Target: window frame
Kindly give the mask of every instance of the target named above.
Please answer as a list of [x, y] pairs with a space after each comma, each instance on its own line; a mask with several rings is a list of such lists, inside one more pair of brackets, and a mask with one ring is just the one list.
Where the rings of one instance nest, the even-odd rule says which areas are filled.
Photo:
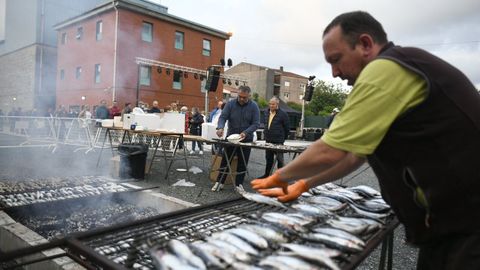
[[[175, 70], [173, 73], [172, 80], [172, 88], [176, 90], [181, 90], [183, 86], [183, 72]], [[176, 77], [180, 78], [178, 79], [180, 80], [176, 81]]]
[[[151, 84], [151, 75], [152, 73], [151, 66], [147, 66], [141, 65], [140, 68], [140, 74], [139, 78], [140, 82], [139, 81], [140, 85], [145, 86], [150, 86]], [[148, 83], [147, 81], [148, 78]], [[145, 72], [146, 70], [146, 74]]]
[[67, 43], [67, 32], [63, 32], [61, 35], [61, 44], [64, 45]]
[[[101, 83], [101, 64], [95, 64], [94, 69], [94, 83], [97, 84]], [[97, 79], [98, 77], [98, 81]]]
[[99, 20], [97, 21], [96, 22], [96, 36], [95, 34], [96, 41], [98, 41], [102, 40], [103, 36], [103, 20]]
[[[207, 39], [204, 38], [202, 42], [202, 55], [205, 56], [211, 56], [211, 50], [212, 52], [211, 46], [212, 48], [211, 40]], [[208, 48], [205, 47], [206, 44], [208, 44]], [[207, 43], [204, 42], [209, 42]]]
[[[180, 31], [175, 31], [175, 41], [174, 48], [178, 50], [184, 50], [185, 37], [185, 33]], [[180, 34], [181, 36], [181, 47], [177, 47], [177, 34]]]
[[76, 68], [75, 73], [75, 77], [77, 80], [81, 79], [82, 72], [82, 68], [83, 67], [79, 66], [77, 67]]
[[76, 36], [76, 40], [82, 40], [83, 38], [84, 33], [84, 29], [83, 26], [81, 26], [77, 28], [77, 32], [75, 38]]
[[[153, 42], [153, 23], [148, 22], [144, 21], [142, 22], [141, 39], [142, 41], [149, 42], [149, 43]], [[143, 31], [145, 30], [145, 26], [148, 26], [146, 25], [150, 26], [150, 33], [148, 33], [149, 37], [150, 40], [147, 40], [145, 35], [148, 35]]]

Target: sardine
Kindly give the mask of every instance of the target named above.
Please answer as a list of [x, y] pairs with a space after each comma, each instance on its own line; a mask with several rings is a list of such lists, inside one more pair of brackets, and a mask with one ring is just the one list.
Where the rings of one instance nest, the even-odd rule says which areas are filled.
[[318, 262], [328, 267], [333, 270], [338, 270], [340, 269], [336, 262], [331, 259], [332, 257], [336, 257], [342, 254], [337, 250], [326, 248], [319, 248], [308, 246], [296, 244], [282, 244], [282, 247], [285, 247], [291, 250], [295, 256], [301, 257], [309, 260]]
[[361, 218], [357, 218], [343, 217], [338, 216], [335, 218], [327, 219], [325, 222], [329, 225], [335, 228], [337, 228], [346, 231], [355, 235], [359, 235], [363, 233], [368, 229], [369, 225], [364, 222], [363, 223]]
[[360, 246], [352, 241], [339, 237], [324, 234], [320, 233], [306, 233], [308, 234], [303, 234], [302, 237], [307, 240], [323, 243], [330, 247], [337, 248], [344, 251], [352, 253], [359, 252], [363, 250], [363, 247]]
[[352, 234], [342, 230], [334, 228], [324, 227], [317, 227], [312, 230], [315, 232], [320, 233], [337, 237], [343, 238], [347, 240], [351, 241], [362, 247], [365, 247], [365, 243], [363, 240], [356, 236]]
[[375, 196], [380, 196], [380, 193], [376, 190], [368, 186], [364, 185], [358, 185], [360, 186], [351, 187], [347, 188], [347, 189], [357, 193], [357, 194], [361, 195], [366, 198], [377, 197]]
[[262, 219], [263, 219], [274, 224], [278, 224], [284, 227], [291, 229], [295, 231], [305, 232], [306, 228], [302, 227], [305, 225], [305, 221], [299, 218], [286, 215], [287, 214], [272, 212], [267, 212], [262, 215]]
[[240, 262], [234, 262], [232, 266], [233, 269], [238, 270], [261, 270], [264, 268], [256, 267], [258, 266], [248, 265], [247, 264]]
[[[217, 246], [207, 242], [198, 241], [191, 244], [196, 248], [200, 249], [222, 260], [225, 264], [230, 265], [234, 263], [235, 261], [235, 254], [229, 252], [225, 249], [223, 249]], [[221, 266], [220, 268], [225, 268]]]
[[[220, 250], [216, 251], [216, 252], [210, 249], [206, 248], [200, 244], [196, 245], [192, 243], [191, 248], [193, 252], [203, 259], [203, 260], [207, 265], [208, 266], [215, 266], [222, 269], [226, 268], [226, 264], [222, 263], [219, 258], [216, 254], [222, 253], [226, 253]], [[230, 263], [232, 263], [234, 259], [231, 257]]]
[[390, 211], [390, 206], [387, 204], [380, 203], [375, 201], [366, 200], [364, 201], [359, 201], [354, 203], [350, 203], [362, 210], [370, 212], [379, 213], [385, 213]]
[[316, 195], [318, 196], [313, 196], [305, 199], [302, 201], [304, 201], [311, 204], [318, 205], [330, 211], [334, 212], [339, 211], [343, 209], [347, 206], [347, 204], [332, 198], [324, 196], [320, 196]]
[[252, 244], [261, 249], [265, 249], [268, 248], [268, 244], [267, 240], [256, 233], [253, 232], [243, 228], [237, 227], [238, 228], [229, 229], [223, 232], [233, 234]]
[[259, 252], [246, 242], [240, 238], [236, 236], [225, 231], [224, 231], [212, 234], [211, 238], [221, 240], [227, 242], [245, 252], [249, 254], [257, 256]]
[[269, 241], [275, 243], [283, 243], [288, 242], [288, 239], [280, 232], [270, 227], [263, 226], [259, 225], [249, 224], [243, 224], [239, 226], [239, 228], [243, 228], [247, 230], [251, 231], [259, 235], [260, 235]]
[[156, 249], [158, 250], [151, 251], [150, 253], [153, 259], [153, 263], [155, 264], [156, 268], [160, 270], [181, 269], [191, 270], [198, 269], [198, 268], [191, 266], [177, 257], [160, 249]]
[[357, 207], [354, 204], [350, 204], [350, 207], [358, 214], [365, 217], [372, 218], [377, 220], [383, 224], [385, 224], [384, 219], [390, 215], [390, 211], [389, 213], [376, 213], [363, 210]]
[[275, 198], [264, 196], [260, 194], [256, 193], [242, 192], [240, 192], [241, 195], [248, 200], [260, 203], [265, 204], [271, 205], [283, 208], [288, 208], [280, 202]]
[[298, 258], [290, 256], [285, 256], [271, 255], [260, 261], [259, 265], [264, 266], [271, 266], [280, 269], [305, 270], [312, 270], [319, 269], [318, 267]]
[[241, 261], [247, 262], [251, 261], [251, 257], [244, 251], [235, 246], [234, 245], [222, 240], [211, 238], [207, 238], [208, 243], [210, 243], [220, 248], [225, 250], [235, 256], [235, 258]]
[[173, 239], [169, 241], [168, 245], [171, 250], [179, 257], [181, 258], [189, 264], [199, 269], [205, 270], [206, 266], [202, 259], [192, 253], [192, 252], [188, 246], [179, 240]]
[[293, 204], [291, 207], [300, 211], [307, 214], [312, 215], [318, 218], [323, 217], [327, 217], [331, 215], [331, 212], [319, 206], [315, 205], [299, 203], [295, 203], [297, 204]]

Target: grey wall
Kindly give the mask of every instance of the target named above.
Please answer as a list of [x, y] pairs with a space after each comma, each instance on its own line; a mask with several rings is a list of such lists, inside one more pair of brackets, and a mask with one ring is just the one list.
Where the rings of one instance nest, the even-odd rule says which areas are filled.
[[38, 43], [56, 47], [57, 34], [52, 26], [67, 19], [78, 15], [93, 8], [98, 4], [107, 0], [83, 0], [79, 1], [63, 0], [6, 0], [5, 34], [5, 38], [4, 42], [0, 44], [0, 55], [6, 54], [33, 44]]

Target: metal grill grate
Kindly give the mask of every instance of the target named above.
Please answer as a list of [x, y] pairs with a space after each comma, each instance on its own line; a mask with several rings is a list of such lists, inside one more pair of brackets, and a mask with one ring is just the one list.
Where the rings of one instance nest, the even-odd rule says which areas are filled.
[[[177, 239], [187, 243], [203, 239], [215, 232], [225, 230], [243, 223], [257, 223], [260, 215], [265, 212], [284, 212], [288, 210], [273, 206], [252, 202], [241, 198], [187, 209], [154, 217], [78, 234], [69, 236], [61, 245], [67, 252], [68, 256], [74, 259], [88, 269], [155, 269], [149, 251], [153, 247], [163, 247], [172, 239]], [[382, 241], [386, 241], [386, 236], [393, 237], [392, 231], [398, 226], [398, 222], [393, 216], [382, 230], [363, 237], [368, 243], [362, 252], [355, 254], [347, 254], [336, 260], [342, 269], [353, 269], [379, 245]], [[304, 240], [294, 233], [288, 235], [290, 242], [312, 245], [319, 245]], [[262, 257], [272, 254], [277, 247], [262, 252]]]
[[149, 249], [154, 246], [162, 246], [172, 239], [185, 240], [188, 242], [199, 240], [215, 232], [237, 226], [239, 224], [254, 221], [252, 214], [257, 211], [270, 211], [275, 210], [279, 211], [284, 210], [272, 206], [262, 205], [252, 202], [244, 200], [237, 200], [232, 202], [226, 203], [213, 207], [172, 218], [156, 220], [139, 225], [131, 226], [118, 230], [85, 238], [82, 242], [100, 254], [105, 256], [114, 262], [122, 264], [129, 268], [137, 268], [141, 266], [153, 269], [152, 261], [148, 253]]

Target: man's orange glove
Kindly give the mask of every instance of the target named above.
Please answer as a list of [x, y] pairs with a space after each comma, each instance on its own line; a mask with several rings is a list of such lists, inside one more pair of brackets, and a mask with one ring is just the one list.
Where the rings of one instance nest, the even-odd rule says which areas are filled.
[[282, 188], [271, 188], [269, 189], [262, 189], [258, 190], [259, 193], [265, 196], [272, 197], [277, 197], [285, 195]]
[[252, 188], [257, 190], [262, 189], [267, 189], [276, 187], [280, 187], [282, 188], [284, 193], [288, 193], [287, 189], [288, 185], [288, 183], [280, 180], [280, 176], [278, 171], [275, 172], [275, 173], [268, 177], [263, 179], [256, 179], [252, 181], [251, 180], [251, 184]]
[[287, 187], [288, 191], [288, 193], [284, 193], [282, 189], [278, 188], [268, 189], [262, 189], [258, 192], [265, 196], [273, 197], [277, 197], [278, 200], [282, 202], [288, 202], [296, 199], [301, 196], [301, 194], [308, 191], [308, 189], [309, 189], [305, 180], [301, 179], [292, 184]]

